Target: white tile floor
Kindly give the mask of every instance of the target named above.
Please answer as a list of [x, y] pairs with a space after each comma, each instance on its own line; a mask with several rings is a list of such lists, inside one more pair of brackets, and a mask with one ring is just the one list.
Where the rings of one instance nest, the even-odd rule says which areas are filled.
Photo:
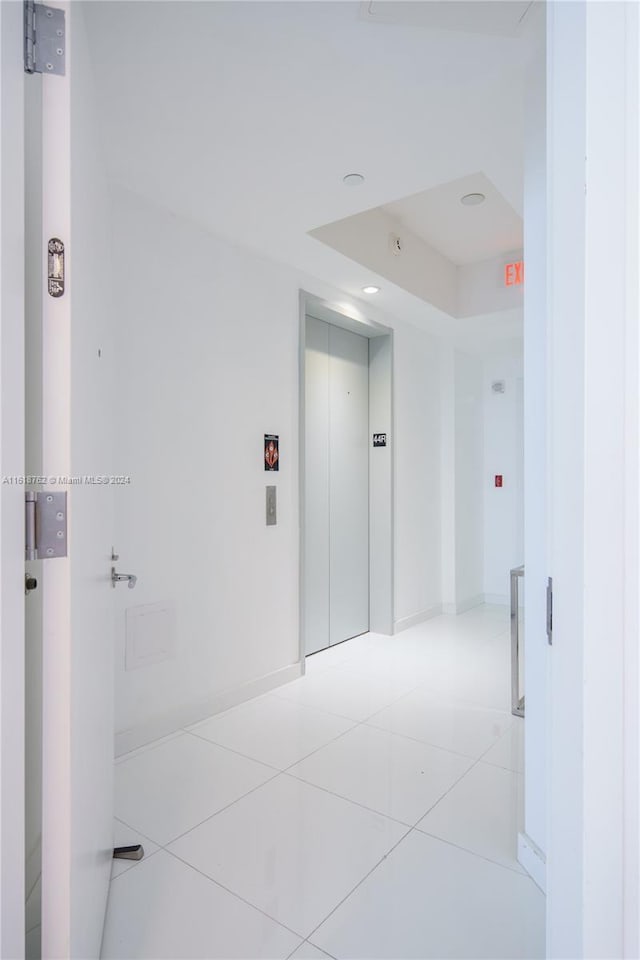
[[239, 958], [340, 958], [515, 958], [544, 956], [544, 897], [516, 862], [516, 839], [522, 816], [523, 722], [510, 716], [508, 614], [503, 608], [482, 607], [458, 617], [441, 616], [390, 638], [369, 634], [307, 659], [307, 676], [122, 759], [117, 764], [117, 842], [143, 841], [147, 854], [141, 863], [114, 864], [103, 949], [103, 958]]

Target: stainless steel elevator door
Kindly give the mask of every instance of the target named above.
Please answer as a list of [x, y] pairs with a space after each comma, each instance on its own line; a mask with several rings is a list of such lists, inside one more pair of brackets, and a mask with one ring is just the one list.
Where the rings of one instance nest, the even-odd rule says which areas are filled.
[[313, 318], [306, 318], [305, 394], [305, 617], [306, 653], [310, 653], [367, 631], [369, 626], [369, 342], [366, 338]]

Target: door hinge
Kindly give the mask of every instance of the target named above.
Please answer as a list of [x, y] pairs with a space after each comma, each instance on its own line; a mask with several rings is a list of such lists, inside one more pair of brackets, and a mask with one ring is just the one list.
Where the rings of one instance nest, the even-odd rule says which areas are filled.
[[67, 492], [40, 492], [26, 491], [25, 496], [25, 559], [29, 561], [67, 556]]
[[29, 0], [24, 0], [24, 69], [28, 74], [39, 73], [65, 76], [65, 11]]
[[552, 646], [553, 638], [553, 580], [549, 576], [546, 591], [546, 629], [548, 644]]

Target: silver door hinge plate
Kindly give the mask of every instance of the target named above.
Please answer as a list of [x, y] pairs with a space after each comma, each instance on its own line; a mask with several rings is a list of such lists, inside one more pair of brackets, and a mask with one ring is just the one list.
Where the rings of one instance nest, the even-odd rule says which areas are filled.
[[29, 0], [24, 0], [24, 69], [29, 74], [38, 73], [65, 76], [65, 11]]
[[67, 556], [67, 492], [40, 492], [26, 491], [25, 496], [25, 559], [29, 561]]
[[546, 591], [546, 629], [548, 644], [552, 646], [553, 640], [553, 580], [549, 576]]

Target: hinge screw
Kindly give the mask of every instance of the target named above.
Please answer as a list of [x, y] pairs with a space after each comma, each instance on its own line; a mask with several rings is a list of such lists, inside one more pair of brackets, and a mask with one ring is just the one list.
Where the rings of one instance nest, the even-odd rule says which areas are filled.
[[46, 12], [46, 16], [49, 18], [53, 18], [53, 14], [52, 10], [48, 9]]
[[63, 54], [63, 49], [58, 47], [56, 51], [57, 55], [62, 56]]
[[46, 69], [50, 71], [54, 70], [53, 69], [53, 64], [49, 63], [46, 64]]

